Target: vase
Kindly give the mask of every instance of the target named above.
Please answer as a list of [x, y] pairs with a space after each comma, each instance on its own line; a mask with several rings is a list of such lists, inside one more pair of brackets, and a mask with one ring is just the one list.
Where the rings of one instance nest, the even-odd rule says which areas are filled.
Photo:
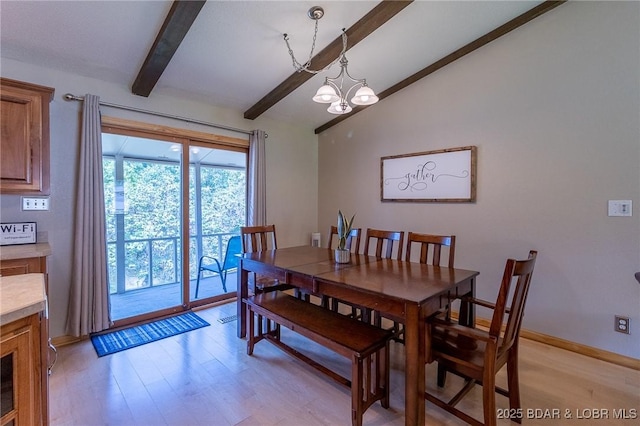
[[337, 249], [334, 251], [335, 255], [335, 262], [338, 263], [349, 263], [350, 261], [350, 251], [345, 249]]

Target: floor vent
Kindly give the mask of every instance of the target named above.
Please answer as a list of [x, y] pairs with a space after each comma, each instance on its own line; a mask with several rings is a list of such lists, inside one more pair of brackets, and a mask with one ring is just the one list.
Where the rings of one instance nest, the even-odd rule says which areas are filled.
[[223, 324], [231, 322], [237, 320], [237, 315], [234, 315], [226, 317], [220, 318], [217, 321]]

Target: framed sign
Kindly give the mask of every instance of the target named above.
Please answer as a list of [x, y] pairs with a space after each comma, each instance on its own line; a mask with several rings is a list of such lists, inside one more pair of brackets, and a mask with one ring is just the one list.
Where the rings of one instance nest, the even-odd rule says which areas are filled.
[[381, 157], [381, 201], [386, 202], [474, 202], [476, 198], [476, 166], [477, 148], [473, 146], [462, 147], [409, 154]]
[[21, 222], [19, 223], [0, 223], [0, 246], [24, 244], [36, 244], [36, 222]]

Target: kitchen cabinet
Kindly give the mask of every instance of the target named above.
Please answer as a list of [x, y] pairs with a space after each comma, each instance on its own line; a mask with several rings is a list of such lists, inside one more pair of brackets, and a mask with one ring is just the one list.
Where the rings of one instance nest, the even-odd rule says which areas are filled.
[[3, 296], [0, 300], [0, 391], [1, 397], [0, 426], [48, 425], [47, 407], [48, 383], [45, 379], [47, 372], [47, 367], [43, 360], [47, 351], [47, 337], [42, 325], [46, 323], [46, 302], [44, 273], [0, 277], [0, 288]]
[[0, 147], [2, 154], [0, 158], [0, 194], [49, 195], [50, 153], [49, 126], [49, 104], [53, 98], [54, 89], [29, 83], [4, 78], [0, 78], [0, 126], [1, 130]]
[[42, 417], [41, 383], [40, 376], [42, 367], [40, 345], [40, 322], [41, 314], [34, 314], [2, 326], [0, 331], [1, 389], [2, 406], [0, 421], [0, 425], [35, 425], [44, 424]]
[[[50, 244], [46, 243], [5, 246], [0, 247], [0, 280], [3, 284], [0, 305], [2, 309], [2, 368], [4, 373], [5, 365], [9, 365], [19, 359], [24, 350], [17, 352], [9, 358], [5, 358], [5, 333], [11, 333], [5, 327], [5, 322], [16, 317], [7, 317], [6, 311], [13, 309], [11, 303], [21, 307], [29, 303], [20, 301], [20, 297], [32, 297], [25, 293], [33, 285], [32, 281], [36, 279], [42, 287], [41, 291], [45, 300], [48, 292], [47, 257], [52, 254]], [[37, 335], [40, 341], [36, 344], [32, 342], [31, 346], [38, 354], [37, 358], [33, 353], [28, 360], [22, 363], [38, 362], [39, 366], [37, 370], [30, 366], [31, 372], [36, 376], [26, 376], [37, 382], [30, 387], [39, 393], [34, 403], [34, 409], [42, 420], [34, 423], [27, 422], [24, 424], [48, 424], [49, 411], [48, 406], [49, 370], [55, 361], [56, 352], [49, 339], [49, 325], [45, 307], [42, 312], [38, 312], [38, 320], [32, 318], [29, 323], [31, 328], [30, 339]], [[24, 284], [16, 290], [22, 292], [12, 296], [6, 286], [15, 282]], [[30, 292], [39, 293], [37, 287]], [[5, 426], [5, 421], [1, 420], [0, 426]], [[2, 386], [6, 386], [3, 375]], [[24, 335], [19, 339], [26, 341]], [[3, 412], [5, 404], [3, 399]], [[13, 423], [18, 425], [23, 423]]]

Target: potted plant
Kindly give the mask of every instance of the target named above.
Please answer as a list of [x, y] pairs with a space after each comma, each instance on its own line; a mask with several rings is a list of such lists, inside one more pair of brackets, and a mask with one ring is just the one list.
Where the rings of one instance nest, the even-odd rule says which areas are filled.
[[350, 250], [347, 249], [346, 246], [347, 239], [351, 233], [353, 221], [355, 217], [355, 213], [349, 220], [339, 209], [337, 223], [338, 245], [335, 251], [335, 259], [336, 263], [348, 263], [350, 260]]

